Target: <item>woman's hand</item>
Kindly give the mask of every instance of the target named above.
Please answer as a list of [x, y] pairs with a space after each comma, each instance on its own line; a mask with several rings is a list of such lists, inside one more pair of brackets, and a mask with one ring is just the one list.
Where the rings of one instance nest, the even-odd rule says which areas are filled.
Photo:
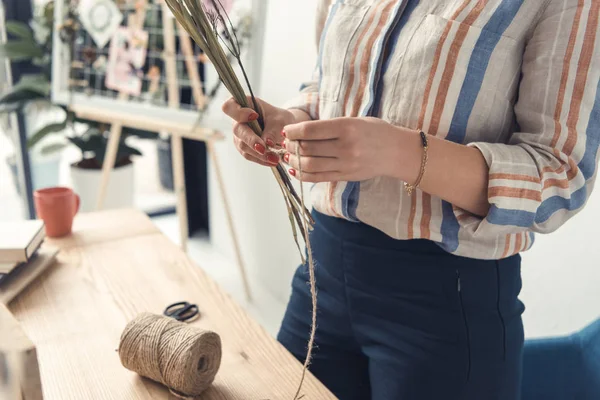
[[[406, 133], [412, 132], [395, 126], [376, 118], [338, 118], [329, 120], [304, 122], [285, 126], [282, 133], [286, 138], [284, 146], [288, 152], [284, 156], [284, 161], [291, 166], [290, 174], [306, 182], [362, 181], [379, 176], [392, 176], [399, 165], [398, 161]], [[298, 145], [301, 159], [301, 165], [297, 156]], [[413, 173], [416, 177], [418, 171], [408, 171], [403, 172]]]
[[[265, 123], [265, 128], [262, 138], [256, 135], [246, 123], [257, 120], [259, 116], [255, 111], [249, 108], [243, 108], [236, 102], [232, 97], [223, 104], [222, 111], [234, 120], [233, 132], [234, 134], [234, 144], [243, 157], [250, 161], [266, 166], [274, 167], [280, 162], [280, 156], [268, 149], [280, 149], [282, 144], [283, 139], [280, 134], [284, 126], [296, 123], [297, 120], [293, 112], [283, 109], [275, 107], [264, 101], [257, 99], [258, 104], [262, 111]], [[252, 104], [251, 97], [248, 102]]]

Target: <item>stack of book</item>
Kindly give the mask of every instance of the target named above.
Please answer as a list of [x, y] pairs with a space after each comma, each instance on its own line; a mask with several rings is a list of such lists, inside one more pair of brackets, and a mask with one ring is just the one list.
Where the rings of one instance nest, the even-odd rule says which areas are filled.
[[0, 303], [7, 304], [46, 269], [55, 259], [58, 250], [47, 246], [42, 247], [45, 237], [44, 223], [40, 220], [4, 223], [0, 223]]

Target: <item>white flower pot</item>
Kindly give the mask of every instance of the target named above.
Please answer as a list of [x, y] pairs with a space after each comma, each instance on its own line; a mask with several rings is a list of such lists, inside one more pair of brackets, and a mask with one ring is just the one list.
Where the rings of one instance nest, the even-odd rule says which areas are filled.
[[[133, 207], [134, 203], [134, 167], [132, 163], [112, 169], [103, 206], [103, 209], [128, 208]], [[102, 170], [83, 169], [71, 165], [71, 174], [73, 189], [80, 196], [81, 200], [80, 211], [85, 212], [95, 211], [98, 195], [100, 190]]]

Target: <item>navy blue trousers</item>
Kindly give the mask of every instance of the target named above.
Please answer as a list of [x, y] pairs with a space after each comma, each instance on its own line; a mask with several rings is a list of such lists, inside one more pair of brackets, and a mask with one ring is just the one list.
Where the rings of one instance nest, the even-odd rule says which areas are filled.
[[[369, 226], [313, 213], [316, 219], [316, 226], [310, 237], [315, 257], [318, 292], [318, 315], [316, 345], [311, 371], [341, 400], [514, 400], [519, 398], [524, 335], [521, 315], [525, 308], [518, 298], [521, 287], [520, 256], [497, 261], [486, 261], [454, 256], [444, 251], [431, 241], [419, 240], [404, 241], [396, 240]], [[307, 266], [301, 266], [294, 276], [292, 293], [278, 338], [281, 343], [300, 360], [304, 360], [311, 319], [311, 305]]]

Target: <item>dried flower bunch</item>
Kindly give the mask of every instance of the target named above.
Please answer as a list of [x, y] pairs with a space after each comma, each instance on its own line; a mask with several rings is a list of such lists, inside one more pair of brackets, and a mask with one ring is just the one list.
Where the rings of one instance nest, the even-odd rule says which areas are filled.
[[[222, 82], [237, 102], [243, 107], [253, 108], [259, 115], [258, 120], [248, 123], [257, 136], [261, 137], [264, 127], [264, 121], [263, 114], [254, 95], [249, 79], [241, 59], [241, 52], [237, 35], [225, 8], [221, 0], [165, 0], [177, 20], [189, 34], [212, 62]], [[298, 241], [297, 231], [298, 227], [307, 246], [310, 280], [313, 305], [312, 311], [313, 317], [307, 355], [299, 387], [294, 399], [298, 399], [311, 357], [315, 334], [316, 324], [316, 287], [311, 247], [308, 238], [308, 233], [312, 228], [314, 221], [304, 204], [304, 195], [302, 189], [300, 197], [296, 192], [283, 166], [279, 165], [271, 169], [283, 193], [294, 237], [304, 263], [304, 256]], [[251, 96], [247, 96], [223, 47], [230, 53], [237, 62]], [[302, 174], [300, 165], [300, 179]]]
[[[259, 120], [248, 123], [257, 136], [261, 136], [264, 123], [262, 112], [255, 97], [242, 61], [242, 57], [237, 35], [221, 1], [217, 0], [207, 0], [211, 7], [206, 7], [201, 0], [166, 0], [166, 3], [176, 18], [211, 61], [225, 87], [242, 107], [251, 107], [260, 115]], [[283, 167], [281, 165], [271, 168], [283, 192], [289, 210], [295, 238], [298, 226], [304, 237], [304, 231], [303, 227], [307, 224], [310, 228], [314, 222], [308, 210], [302, 206], [302, 202]], [[251, 104], [223, 47], [227, 49], [234, 57], [242, 72], [246, 84], [250, 93]]]

